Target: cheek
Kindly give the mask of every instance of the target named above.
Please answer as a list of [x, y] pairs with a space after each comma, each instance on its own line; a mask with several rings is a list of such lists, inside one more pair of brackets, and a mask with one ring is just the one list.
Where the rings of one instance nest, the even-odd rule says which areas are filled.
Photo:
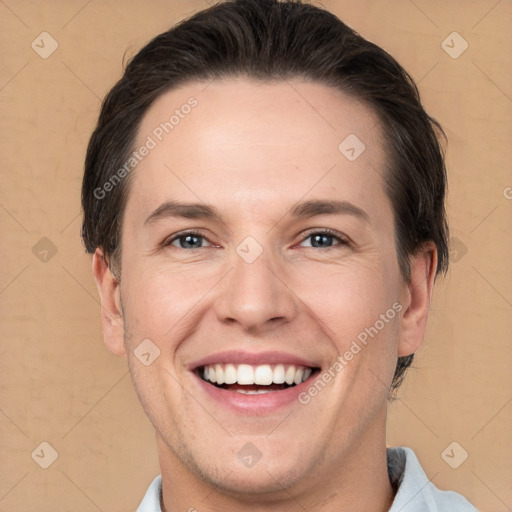
[[356, 335], [358, 331], [371, 326], [388, 310], [399, 297], [398, 289], [392, 275], [375, 266], [351, 265], [333, 272], [311, 274], [307, 280], [301, 277], [296, 281], [297, 294], [335, 334], [343, 337]]
[[[345, 377], [353, 376], [360, 371], [369, 375], [369, 368], [381, 377], [374, 377], [387, 383], [396, 363], [396, 358], [402, 306], [399, 301], [399, 278], [398, 268], [388, 268], [384, 264], [352, 265], [324, 275], [318, 274], [313, 278], [296, 282], [297, 295], [303, 300], [337, 353], [341, 355]], [[371, 385], [379, 385], [377, 381]]]
[[194, 267], [177, 269], [173, 267], [152, 268], [141, 265], [142, 270], [125, 274], [130, 275], [130, 279], [125, 282], [124, 296], [125, 312], [131, 331], [140, 333], [145, 336], [152, 336], [157, 340], [166, 340], [165, 346], [171, 340], [179, 337], [179, 332], [202, 306], [203, 301], [222, 275], [212, 269]]

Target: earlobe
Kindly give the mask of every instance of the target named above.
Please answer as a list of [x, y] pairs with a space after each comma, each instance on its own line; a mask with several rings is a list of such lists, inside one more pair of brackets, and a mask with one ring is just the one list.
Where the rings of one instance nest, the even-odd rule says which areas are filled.
[[121, 306], [120, 301], [120, 291], [119, 284], [112, 274], [106, 262], [102, 248], [97, 248], [92, 258], [92, 272], [100, 296], [101, 304], [101, 319], [103, 331], [104, 342], [109, 350], [117, 355], [126, 356], [124, 345], [124, 326]]
[[409, 283], [406, 285], [404, 311], [401, 322], [401, 330], [398, 348], [398, 356], [401, 357], [412, 354], [417, 351], [423, 342], [436, 273], [437, 267], [437, 248], [433, 242], [428, 242], [416, 253], [410, 259], [411, 274]]

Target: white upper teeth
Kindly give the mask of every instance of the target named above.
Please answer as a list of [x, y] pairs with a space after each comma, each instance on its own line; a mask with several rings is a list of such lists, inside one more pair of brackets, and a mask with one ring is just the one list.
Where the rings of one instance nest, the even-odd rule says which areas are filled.
[[221, 384], [260, 385], [282, 384], [286, 382], [287, 385], [299, 384], [309, 378], [313, 369], [302, 366], [288, 365], [279, 364], [275, 365], [269, 365], [269, 364], [254, 366], [246, 364], [216, 364], [204, 366], [203, 375], [204, 379], [213, 383]]

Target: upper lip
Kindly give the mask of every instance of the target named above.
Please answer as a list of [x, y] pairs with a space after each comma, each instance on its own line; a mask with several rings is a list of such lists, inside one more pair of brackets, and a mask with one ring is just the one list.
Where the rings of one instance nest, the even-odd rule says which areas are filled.
[[315, 368], [320, 366], [317, 362], [303, 358], [299, 356], [289, 353], [276, 351], [256, 352], [251, 352], [236, 350], [230, 350], [211, 354], [194, 362], [189, 365], [190, 371], [207, 365], [220, 364], [248, 364], [252, 365], [275, 364], [285, 364]]

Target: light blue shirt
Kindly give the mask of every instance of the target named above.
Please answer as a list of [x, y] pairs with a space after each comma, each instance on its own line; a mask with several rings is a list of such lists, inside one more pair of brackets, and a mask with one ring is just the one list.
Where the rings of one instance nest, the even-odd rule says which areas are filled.
[[[414, 452], [410, 448], [404, 447], [387, 448], [388, 473], [392, 482], [396, 482], [398, 489], [394, 500], [389, 512], [479, 512], [476, 508], [460, 494], [450, 491], [442, 491], [429, 481]], [[136, 512], [161, 512], [160, 502], [162, 481], [159, 474], [151, 483], [139, 507]]]

